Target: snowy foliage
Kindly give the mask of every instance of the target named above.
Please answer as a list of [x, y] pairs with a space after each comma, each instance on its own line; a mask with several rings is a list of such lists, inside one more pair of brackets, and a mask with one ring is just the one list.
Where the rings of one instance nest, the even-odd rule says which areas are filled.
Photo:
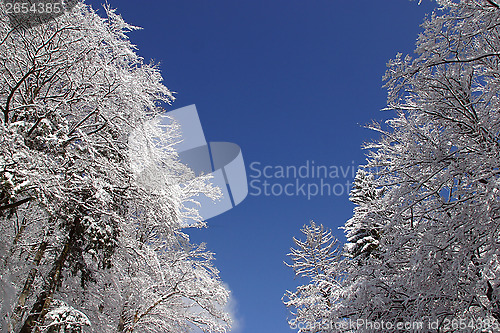
[[[399, 55], [389, 63], [385, 79], [389, 94], [387, 109], [395, 112], [396, 116], [387, 122], [387, 128], [376, 123], [369, 126], [382, 134], [380, 139], [366, 146], [370, 151], [364, 170], [358, 173], [351, 199], [356, 205], [353, 217], [344, 225], [349, 242], [345, 247], [345, 255], [350, 257], [346, 270], [347, 276], [342, 286], [341, 301], [330, 305], [325, 312], [331, 322], [360, 320], [375, 322], [423, 322], [430, 332], [495, 331], [500, 324], [500, 236], [500, 177], [500, 80], [500, 5], [495, 0], [459, 1], [437, 1], [443, 7], [433, 13], [423, 25], [424, 30], [417, 40], [416, 59]], [[350, 331], [371, 332], [369, 328], [361, 326]], [[466, 326], [445, 325], [453, 320]], [[438, 322], [438, 327], [430, 329], [427, 324]], [[313, 314], [318, 312], [313, 305], [307, 309]], [[338, 331], [330, 326], [325, 332]]]
[[290, 320], [290, 324], [302, 327], [298, 332], [315, 332], [325, 324], [325, 320], [331, 317], [331, 311], [333, 304], [337, 304], [341, 299], [342, 285], [345, 278], [344, 274], [346, 261], [342, 256], [342, 252], [337, 239], [333, 236], [331, 231], [311, 221], [310, 225], [305, 225], [301, 231], [305, 237], [304, 241], [294, 238], [295, 246], [288, 255], [292, 262], [286, 265], [294, 270], [296, 277], [307, 280], [307, 284], [298, 286], [297, 291], [287, 291], [284, 297], [284, 304], [291, 309], [294, 318]]
[[[201, 193], [213, 198], [220, 197], [220, 190], [211, 185], [208, 177], [193, 178], [192, 172], [180, 162], [172, 145], [180, 139], [176, 125], [162, 127], [153, 121], [163, 112], [161, 105], [174, 101], [172, 93], [163, 85], [160, 72], [154, 64], [144, 64], [125, 34], [136, 28], [126, 23], [110, 7], [105, 7], [106, 18], [99, 17], [89, 6], [79, 2], [71, 11], [48, 22], [29, 28], [12, 26], [0, 5], [0, 278], [0, 315], [2, 332], [19, 332], [79, 330], [97, 332], [185, 332], [196, 326], [207, 332], [223, 332], [229, 328], [230, 320], [223, 309], [229, 295], [212, 264], [213, 255], [202, 246], [194, 246], [182, 231], [182, 220], [187, 217], [198, 221], [198, 226], [205, 225], [196, 211], [184, 207]], [[128, 140], [134, 136], [134, 147]]]
[[[384, 193], [384, 188], [377, 188], [373, 175], [363, 169], [359, 169], [356, 174], [350, 196], [350, 200], [357, 205], [354, 212], [354, 216], [346, 222], [345, 227], [347, 231], [347, 238], [348, 242], [345, 246], [346, 254], [350, 257], [356, 257], [362, 254], [365, 255], [372, 253], [378, 247], [381, 234], [381, 227], [389, 216], [388, 212], [383, 209], [381, 204], [377, 204]], [[381, 209], [372, 209], [377, 206]]]
[[44, 325], [42, 325], [42, 332], [53, 333], [78, 333], [83, 331], [83, 327], [92, 325], [86, 315], [61, 301], [55, 300], [52, 303], [50, 311], [46, 315]]

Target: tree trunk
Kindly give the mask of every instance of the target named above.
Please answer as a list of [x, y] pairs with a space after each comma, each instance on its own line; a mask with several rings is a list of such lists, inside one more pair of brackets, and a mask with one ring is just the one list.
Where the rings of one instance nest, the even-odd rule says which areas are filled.
[[70, 231], [68, 238], [60, 254], [49, 273], [42, 292], [38, 295], [37, 299], [30, 312], [30, 314], [24, 323], [19, 333], [32, 333], [34, 328], [39, 324], [43, 322], [43, 319], [46, 314], [51, 303], [54, 294], [60, 281], [62, 270], [70, 252], [71, 246], [75, 242], [76, 226], [79, 222], [77, 218]]
[[33, 261], [33, 267], [30, 271], [27, 278], [22, 291], [20, 295], [15, 309], [11, 319], [11, 326], [14, 330], [18, 322], [23, 316], [25, 312], [25, 304], [28, 296], [31, 290], [34, 281], [38, 272], [38, 267], [42, 259], [48, 244], [45, 240], [40, 245]]

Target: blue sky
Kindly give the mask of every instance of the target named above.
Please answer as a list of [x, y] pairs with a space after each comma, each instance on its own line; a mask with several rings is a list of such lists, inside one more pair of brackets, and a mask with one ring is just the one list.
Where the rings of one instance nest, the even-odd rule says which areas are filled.
[[[423, 0], [421, 5], [405, 0], [359, 1], [323, 0], [211, 0], [155, 1], [107, 0], [127, 21], [144, 29], [130, 34], [132, 42], [138, 46], [138, 53], [146, 59], [160, 62], [166, 86], [178, 93], [171, 110], [195, 103], [208, 141], [227, 141], [237, 143], [242, 149], [249, 180], [258, 179], [254, 184], [259, 187], [265, 179], [249, 166], [262, 170], [266, 165], [275, 170], [280, 166], [298, 167], [314, 162], [316, 166], [351, 167], [365, 162], [361, 144], [378, 136], [361, 127], [373, 119], [384, 120], [392, 114], [378, 111], [385, 106], [386, 91], [381, 87], [386, 62], [398, 52], [412, 53], [421, 22], [434, 6], [430, 0]], [[300, 227], [311, 219], [332, 228], [340, 239], [345, 240], [340, 227], [351, 215], [353, 207], [346, 192], [341, 195], [292, 196], [256, 195], [257, 190], [250, 188], [250, 195], [237, 207], [208, 221], [208, 228], [188, 231], [194, 242], [206, 242], [210, 250], [216, 252], [216, 266], [232, 291], [239, 333], [281, 333], [292, 332], [286, 321], [289, 315], [281, 300], [285, 291], [300, 282], [283, 263], [295, 236], [300, 236]], [[297, 180], [272, 177], [267, 181], [276, 185], [275, 190]], [[325, 179], [333, 186], [353, 179], [340, 177]], [[300, 183], [319, 184], [320, 179], [301, 179]], [[102, 1], [88, 0], [97, 9]]]

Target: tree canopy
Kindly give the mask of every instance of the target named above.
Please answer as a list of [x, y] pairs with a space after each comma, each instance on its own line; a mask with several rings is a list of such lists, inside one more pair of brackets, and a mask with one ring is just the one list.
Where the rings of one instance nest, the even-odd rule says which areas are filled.
[[[388, 91], [387, 109], [396, 113], [385, 125], [374, 123], [368, 126], [380, 133], [380, 139], [365, 145], [369, 151], [367, 162], [357, 175], [350, 199], [356, 204], [353, 216], [345, 225], [348, 242], [343, 250], [347, 265], [333, 275], [345, 272], [345, 277], [327, 297], [332, 300], [321, 317], [312, 315], [314, 322], [303, 325], [300, 332], [320, 332], [314, 323], [325, 319], [330, 323], [365, 323], [348, 327], [344, 331], [369, 332], [374, 329], [366, 323], [391, 323], [395, 332], [397, 323], [423, 323], [423, 331], [435, 332], [498, 331], [500, 316], [499, 237], [500, 217], [499, 186], [500, 149], [499, 82], [500, 74], [500, 5], [495, 1], [437, 0], [440, 8], [429, 16], [417, 41], [415, 58], [399, 55], [389, 62], [384, 80]], [[326, 331], [342, 331], [331, 324]], [[316, 311], [316, 306], [309, 306], [310, 311]], [[422, 331], [414, 326], [410, 331]]]
[[2, 332], [187, 332], [196, 327], [206, 332], [225, 332], [232, 321], [224, 309], [229, 295], [212, 263], [214, 255], [202, 245], [191, 244], [182, 229], [182, 220], [187, 217], [198, 221], [197, 227], [205, 225], [195, 210], [183, 206], [201, 193], [216, 199], [221, 192], [211, 185], [208, 177], [193, 177], [192, 171], [180, 162], [172, 145], [180, 139], [176, 124], [161, 127], [155, 119], [174, 99], [173, 93], [163, 85], [159, 68], [154, 64], [146, 64], [127, 37], [127, 32], [138, 28], [128, 24], [111, 8], [105, 7], [105, 19], [84, 3], [78, 3], [64, 14], [31, 26], [13, 24], [3, 12], [0, 18], [0, 212], [0, 312]]

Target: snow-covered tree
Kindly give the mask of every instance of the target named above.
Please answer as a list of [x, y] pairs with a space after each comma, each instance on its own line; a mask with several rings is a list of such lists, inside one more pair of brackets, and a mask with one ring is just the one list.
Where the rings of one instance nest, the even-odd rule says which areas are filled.
[[378, 246], [381, 235], [381, 227], [389, 216], [388, 212], [382, 209], [374, 209], [377, 205], [382, 208], [380, 200], [383, 194], [384, 188], [377, 188], [373, 174], [362, 169], [359, 169], [356, 174], [350, 194], [350, 201], [357, 205], [354, 211], [354, 216], [346, 222], [345, 229], [348, 230], [347, 235], [348, 244], [345, 245], [346, 254], [350, 257], [356, 257], [362, 254], [364, 255], [373, 254], [373, 252]]
[[[364, 170], [357, 177], [357, 184], [350, 196], [356, 205], [353, 217], [345, 225], [349, 242], [345, 248], [345, 254], [350, 256], [340, 302], [332, 305], [328, 312], [331, 322], [355, 322], [424, 323], [423, 332], [496, 332], [500, 324], [500, 236], [500, 170], [500, 79], [500, 3], [495, 0], [438, 0], [439, 8], [427, 19], [417, 42], [416, 58], [398, 56], [389, 63], [385, 79], [389, 94], [387, 109], [395, 112], [396, 116], [387, 122], [387, 128], [376, 124], [369, 126], [382, 134], [380, 139], [366, 146], [370, 151]], [[373, 331], [368, 326], [349, 326], [355, 332]], [[413, 331], [423, 331], [417, 326]]]
[[323, 331], [325, 325], [329, 323], [334, 305], [340, 302], [342, 297], [342, 286], [345, 278], [346, 260], [342, 255], [342, 248], [337, 240], [328, 229], [311, 221], [309, 225], [305, 225], [301, 231], [305, 237], [303, 241], [294, 237], [295, 246], [288, 255], [292, 263], [284, 263], [294, 270], [296, 277], [306, 281], [306, 284], [298, 286], [296, 291], [287, 291], [284, 297], [284, 304], [290, 308], [293, 317], [289, 322], [290, 326], [299, 328], [299, 332], [318, 332]]
[[182, 230], [182, 218], [189, 217], [203, 223], [195, 210], [185, 208], [184, 204], [195, 199], [200, 192], [217, 199], [221, 191], [211, 186], [207, 177], [194, 178], [192, 172], [180, 163], [172, 146], [180, 138], [175, 125], [161, 127], [154, 121], [163, 111], [161, 104], [173, 102], [174, 96], [162, 83], [162, 78], [157, 66], [143, 63], [125, 34], [136, 28], [126, 23], [109, 7], [105, 8], [106, 18], [102, 18], [89, 7], [80, 2], [66, 13], [42, 24], [30, 27], [13, 25], [5, 14], [0, 12], [0, 110], [2, 114], [0, 128], [0, 289], [0, 307], [3, 332], [65, 331], [122, 332], [183, 332], [196, 325], [206, 331], [226, 331], [230, 321], [223, 309], [228, 295], [212, 265], [212, 253], [191, 244]]

